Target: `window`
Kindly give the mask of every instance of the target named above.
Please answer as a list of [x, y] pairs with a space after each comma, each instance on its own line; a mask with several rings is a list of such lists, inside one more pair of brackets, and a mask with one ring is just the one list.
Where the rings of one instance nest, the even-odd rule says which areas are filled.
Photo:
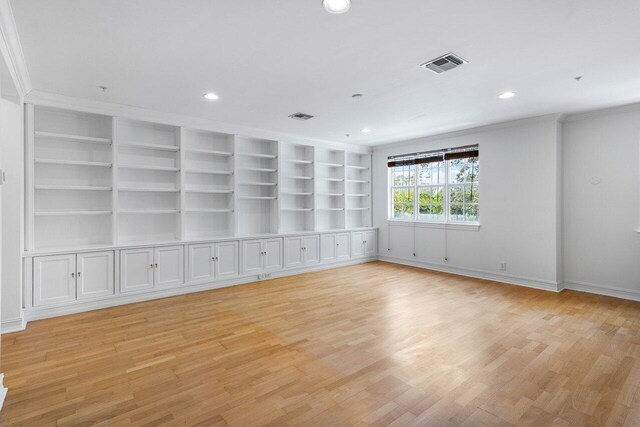
[[445, 222], [479, 222], [479, 155], [478, 146], [465, 147], [392, 157], [388, 158], [390, 185], [390, 219], [401, 220]]

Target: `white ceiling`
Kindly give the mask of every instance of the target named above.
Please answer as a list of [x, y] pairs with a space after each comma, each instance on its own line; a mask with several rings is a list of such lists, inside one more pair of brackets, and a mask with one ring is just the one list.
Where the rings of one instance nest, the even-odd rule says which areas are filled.
[[[37, 90], [124, 104], [323, 140], [375, 144], [543, 114], [586, 110], [640, 101], [640, 2], [633, 0], [356, 0], [346, 15], [328, 15], [316, 0], [16, 0], [11, 2], [33, 86]], [[419, 67], [420, 63], [452, 51], [470, 63], [439, 76]], [[317, 116], [308, 122], [295, 121], [286, 116], [299, 111]], [[222, 98], [215, 102], [202, 100], [202, 93], [212, 90]], [[518, 92], [512, 100], [499, 100], [497, 95], [506, 89]], [[362, 92], [366, 97], [356, 101], [350, 96]], [[367, 135], [359, 133], [364, 126], [374, 130]], [[110, 88], [104, 95], [96, 87], [103, 85]], [[583, 74], [580, 83], [573, 78]]]

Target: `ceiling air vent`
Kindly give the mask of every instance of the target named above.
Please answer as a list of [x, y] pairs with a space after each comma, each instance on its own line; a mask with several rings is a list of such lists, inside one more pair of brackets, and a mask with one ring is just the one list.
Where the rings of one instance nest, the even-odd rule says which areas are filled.
[[293, 119], [305, 121], [310, 119], [314, 117], [314, 116], [307, 114], [299, 112], [288, 116]]
[[448, 71], [459, 66], [467, 63], [467, 61], [452, 53], [447, 54], [427, 62], [421, 65], [421, 67], [428, 69], [438, 74]]

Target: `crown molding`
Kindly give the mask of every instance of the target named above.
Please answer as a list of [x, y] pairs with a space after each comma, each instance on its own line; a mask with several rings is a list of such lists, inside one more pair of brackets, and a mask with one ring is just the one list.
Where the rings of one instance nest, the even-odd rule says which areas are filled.
[[32, 91], [32, 86], [19, 37], [12, 10], [11, 5], [9, 0], [0, 0], [0, 50], [6, 62], [20, 97], [23, 97]]
[[640, 102], [633, 103], [598, 109], [564, 115], [562, 122], [566, 123], [571, 122], [583, 120], [599, 116], [615, 114], [629, 112], [640, 111]]
[[303, 138], [291, 134], [267, 131], [255, 128], [203, 119], [182, 115], [151, 110], [139, 107], [93, 100], [46, 92], [33, 90], [25, 97], [24, 102], [40, 106], [80, 111], [89, 113], [120, 117], [169, 125], [251, 137], [282, 141], [283, 142], [317, 146], [349, 151], [370, 153], [372, 149], [368, 146], [323, 140]]

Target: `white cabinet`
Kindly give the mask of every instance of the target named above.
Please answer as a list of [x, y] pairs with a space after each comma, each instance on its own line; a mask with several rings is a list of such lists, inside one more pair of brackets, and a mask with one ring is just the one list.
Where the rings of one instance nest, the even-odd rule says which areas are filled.
[[114, 294], [114, 259], [112, 250], [103, 252], [83, 253], [77, 255], [77, 296], [78, 300], [108, 296]]
[[148, 290], [153, 288], [154, 274], [154, 252], [153, 248], [144, 248], [140, 249], [131, 249], [120, 251], [120, 291], [124, 293]]
[[273, 239], [247, 240], [242, 242], [242, 270], [243, 274], [258, 274], [280, 270], [283, 268], [283, 238], [271, 238]]
[[351, 255], [350, 250], [350, 240], [351, 238], [349, 233], [339, 233], [337, 234], [328, 234], [322, 235], [321, 244], [321, 258], [322, 262], [332, 262], [349, 259]]
[[340, 233], [336, 235], [336, 257], [338, 260], [342, 260], [350, 258], [350, 233]]
[[59, 255], [39, 257], [34, 259], [33, 296], [33, 306], [41, 306], [69, 302], [76, 300], [76, 254], [69, 255]]
[[239, 268], [238, 257], [238, 241], [225, 242], [193, 245], [189, 245], [189, 259], [188, 280], [189, 284], [210, 282], [219, 279], [230, 278], [237, 277]]
[[215, 261], [215, 275], [216, 279], [231, 278], [238, 276], [239, 272], [238, 252], [239, 250], [238, 241], [220, 242], [216, 244]]
[[300, 266], [318, 263], [320, 261], [319, 256], [319, 235], [312, 235], [310, 236], [298, 236], [285, 238], [285, 268], [291, 268], [300, 267]]
[[351, 257], [369, 257], [375, 255], [377, 249], [376, 234], [375, 230], [369, 230], [365, 231], [359, 231], [351, 233]]
[[46, 256], [34, 258], [33, 294], [33, 305], [37, 307], [90, 299], [108, 296], [114, 294], [114, 272], [113, 251]]
[[122, 293], [137, 292], [157, 288], [173, 287], [182, 284], [184, 280], [184, 265], [183, 246], [170, 246], [166, 247], [152, 248], [130, 249], [121, 251], [120, 274], [120, 289]]

